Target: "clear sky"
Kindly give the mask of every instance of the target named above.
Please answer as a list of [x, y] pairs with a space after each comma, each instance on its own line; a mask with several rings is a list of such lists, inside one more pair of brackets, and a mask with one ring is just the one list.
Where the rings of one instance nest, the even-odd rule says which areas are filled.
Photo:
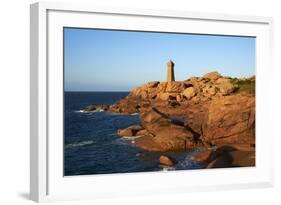
[[175, 76], [176, 80], [185, 80], [192, 76], [201, 76], [206, 73], [212, 71], [217, 71], [223, 75], [235, 77], [247, 77], [255, 74], [255, 38], [251, 37], [243, 37], [223, 36], [184, 34], [159, 33], [145, 32], [119, 31], [88, 29], [64, 28], [64, 59], [65, 91], [130, 91], [131, 89], [149, 81], [165, 81], [166, 77], [166, 64], [170, 58], [175, 62]]

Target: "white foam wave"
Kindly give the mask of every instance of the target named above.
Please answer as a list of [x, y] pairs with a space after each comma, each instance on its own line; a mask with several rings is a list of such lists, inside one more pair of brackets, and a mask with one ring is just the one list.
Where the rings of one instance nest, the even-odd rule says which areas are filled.
[[143, 136], [124, 136], [120, 139], [127, 140], [134, 140]]
[[87, 111], [83, 110], [79, 110], [74, 112], [85, 113], [89, 113], [96, 112], [98, 111]]
[[140, 138], [138, 137], [143, 137], [141, 136], [125, 136], [118, 138], [115, 142], [119, 144], [124, 144], [128, 145], [129, 144], [134, 145], [135, 143], [135, 139]]
[[73, 112], [83, 113], [86, 113], [88, 111], [81, 110], [77, 110]]
[[88, 141], [83, 141], [75, 143], [68, 144], [64, 147], [66, 148], [70, 148], [82, 146], [89, 145], [94, 143], [94, 141], [90, 140]]
[[75, 112], [84, 113], [93, 113], [98, 112], [102, 112], [106, 111], [103, 109], [99, 109], [101, 110], [94, 110], [90, 111], [80, 110], [75, 111]]
[[133, 114], [129, 114], [132, 115], [139, 115], [139, 113], [131, 113]]
[[162, 165], [159, 166], [163, 169], [161, 170], [165, 172], [168, 171], [172, 171], [176, 170], [175, 167], [166, 166]]

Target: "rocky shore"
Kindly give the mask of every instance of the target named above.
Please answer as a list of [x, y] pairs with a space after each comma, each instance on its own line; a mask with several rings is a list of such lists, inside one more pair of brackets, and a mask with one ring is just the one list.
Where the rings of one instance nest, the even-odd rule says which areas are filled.
[[[84, 109], [83, 112], [106, 110], [112, 112], [126, 114], [138, 113], [140, 116], [141, 125], [135, 125], [118, 131], [118, 135], [121, 137], [135, 136], [135, 145], [147, 151], [165, 152], [170, 151], [188, 150], [198, 147], [202, 147], [206, 150], [194, 156], [194, 160], [207, 164], [205, 168], [255, 166], [255, 77], [239, 79], [235, 78], [225, 77], [216, 72], [210, 72], [201, 77], [193, 77], [183, 81], [161, 82], [149, 82], [134, 89], [130, 92], [128, 96], [111, 105], [91, 105]], [[161, 161], [169, 161], [167, 156], [163, 156]], [[170, 161], [175, 163], [175, 159]]]

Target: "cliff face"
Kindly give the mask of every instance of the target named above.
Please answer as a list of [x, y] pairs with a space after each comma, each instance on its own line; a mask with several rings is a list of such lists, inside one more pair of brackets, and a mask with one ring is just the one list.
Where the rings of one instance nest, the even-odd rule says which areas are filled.
[[164, 82], [150, 82], [132, 90], [128, 96], [108, 108], [108, 111], [128, 114], [133, 113], [139, 113], [142, 125], [136, 130], [134, 126], [125, 129], [118, 132], [120, 136], [137, 136], [135, 141], [136, 145], [146, 150], [153, 151], [165, 151], [190, 149], [199, 146], [209, 147], [228, 144], [255, 146], [255, 78], [243, 79], [236, 79], [221, 76], [218, 72], [212, 72], [200, 77], [193, 77], [184, 81]]

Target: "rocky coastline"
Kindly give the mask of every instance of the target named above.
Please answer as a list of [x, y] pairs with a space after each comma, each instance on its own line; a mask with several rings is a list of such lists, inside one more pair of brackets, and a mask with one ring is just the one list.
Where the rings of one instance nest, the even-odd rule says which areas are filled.
[[[225, 77], [216, 72], [211, 72], [199, 77], [193, 77], [183, 81], [159, 82], [149, 82], [133, 89], [128, 96], [111, 105], [90, 105], [81, 111], [83, 112], [100, 111], [105, 111], [123, 114], [129, 114], [138, 113], [140, 116], [141, 125], [134, 125], [124, 129], [118, 130], [117, 134], [121, 137], [135, 137], [135, 145], [142, 149], [155, 152], [182, 151], [190, 150], [197, 147], [201, 147], [205, 150], [193, 157], [193, 160], [201, 162], [208, 168], [231, 167], [240, 167], [255, 166], [255, 77], [247, 78], [237, 78]], [[161, 164], [165, 164], [169, 167], [177, 161], [164, 155], [159, 158]]]

